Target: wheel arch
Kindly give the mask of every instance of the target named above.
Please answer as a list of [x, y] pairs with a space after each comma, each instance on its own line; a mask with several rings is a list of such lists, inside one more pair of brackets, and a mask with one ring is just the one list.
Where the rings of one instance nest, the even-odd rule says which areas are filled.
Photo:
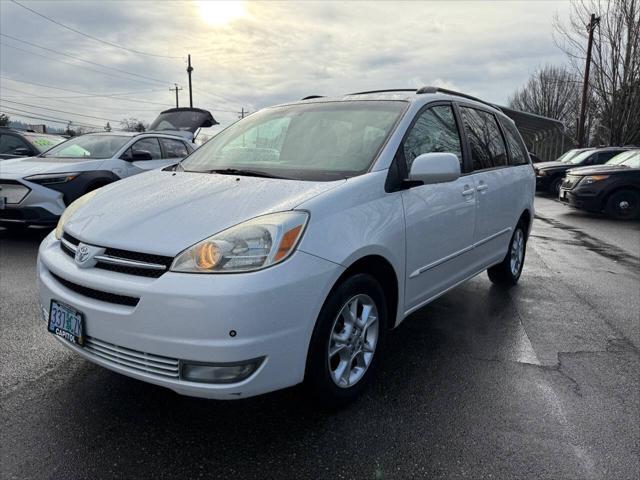
[[526, 231], [525, 233], [528, 238], [532, 225], [532, 220], [533, 220], [530, 209], [529, 208], [525, 208], [518, 220], [517, 224], [522, 223], [526, 226]]
[[393, 266], [387, 259], [380, 255], [374, 254], [369, 254], [356, 260], [351, 263], [335, 282], [330, 292], [331, 292], [347, 278], [358, 273], [363, 273], [371, 275], [380, 285], [385, 295], [388, 324], [386, 327], [390, 329], [396, 326], [398, 313], [399, 297], [399, 287], [398, 276]]

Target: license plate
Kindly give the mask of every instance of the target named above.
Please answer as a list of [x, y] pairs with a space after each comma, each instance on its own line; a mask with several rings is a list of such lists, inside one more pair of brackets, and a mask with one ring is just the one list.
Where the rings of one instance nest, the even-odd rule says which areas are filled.
[[83, 314], [72, 307], [52, 299], [50, 306], [48, 329], [50, 332], [65, 339], [71, 343], [82, 346], [84, 343], [84, 335]]
[[560, 197], [561, 199], [565, 199], [567, 195], [566, 192], [567, 191], [561, 191], [560, 193]]

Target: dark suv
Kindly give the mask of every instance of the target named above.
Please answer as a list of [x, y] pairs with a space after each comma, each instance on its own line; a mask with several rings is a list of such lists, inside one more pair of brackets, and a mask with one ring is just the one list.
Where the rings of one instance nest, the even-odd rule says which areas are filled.
[[599, 212], [603, 211], [615, 218], [622, 219], [640, 218], [640, 151], [635, 149], [617, 155], [604, 165], [573, 169], [569, 170], [562, 184], [559, 196], [561, 201], [574, 207], [590, 211]]
[[605, 163], [613, 157], [628, 149], [623, 147], [609, 147], [601, 148], [585, 149], [574, 155], [560, 157], [559, 161], [544, 162], [534, 164], [534, 169], [536, 176], [536, 189], [546, 191], [554, 196], [558, 196], [563, 179], [566, 173], [569, 169], [586, 166], [600, 165]]
[[66, 140], [67, 139], [59, 135], [41, 134], [36, 132], [15, 130], [10, 128], [0, 127], [0, 159], [6, 159], [35, 156]]

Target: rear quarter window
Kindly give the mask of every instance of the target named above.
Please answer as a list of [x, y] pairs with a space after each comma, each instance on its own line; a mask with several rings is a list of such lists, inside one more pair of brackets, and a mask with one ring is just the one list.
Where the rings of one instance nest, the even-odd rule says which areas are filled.
[[525, 147], [515, 125], [508, 120], [502, 119], [501, 121], [510, 153], [510, 161], [511, 165], [523, 165], [529, 163]]

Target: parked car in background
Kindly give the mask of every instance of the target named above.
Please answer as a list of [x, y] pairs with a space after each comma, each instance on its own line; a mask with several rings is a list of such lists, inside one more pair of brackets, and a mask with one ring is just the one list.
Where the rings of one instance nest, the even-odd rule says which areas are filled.
[[35, 132], [23, 131], [4, 127], [0, 127], [0, 160], [24, 157], [35, 156], [66, 140], [66, 138], [60, 135], [42, 134]]
[[569, 170], [562, 184], [559, 197], [562, 202], [577, 208], [595, 212], [604, 212], [617, 219], [633, 219], [640, 218], [640, 150], [635, 149], [620, 154], [614, 157], [605, 165], [579, 168]]
[[5, 160], [0, 163], [0, 226], [7, 228], [20, 228], [32, 225], [54, 225], [66, 207], [73, 201], [86, 193], [125, 177], [176, 163], [196, 148], [193, 144], [178, 134], [154, 132], [140, 133], [113, 132], [82, 135], [63, 142], [35, 157]]
[[338, 406], [362, 393], [382, 354], [386, 334], [414, 311], [485, 269], [492, 283], [514, 286], [521, 275], [534, 208], [535, 181], [527, 150], [513, 121], [489, 104], [464, 95], [427, 86], [417, 91], [385, 91], [306, 100], [259, 111], [226, 128], [170, 171], [158, 170], [109, 185], [80, 198], [66, 209], [55, 231], [45, 238], [39, 249], [38, 274], [42, 312], [49, 329], [62, 344], [90, 361], [123, 374], [193, 396], [223, 399], [245, 398], [304, 382], [313, 399], [325, 406]]
[[563, 156], [557, 161], [539, 163], [534, 165], [534, 169], [536, 176], [536, 186], [537, 190], [543, 190], [557, 197], [566, 172], [570, 169], [583, 166], [590, 166], [603, 164], [616, 155], [627, 150], [625, 147], [608, 147], [606, 148], [595, 148], [583, 149], [571, 155]]

